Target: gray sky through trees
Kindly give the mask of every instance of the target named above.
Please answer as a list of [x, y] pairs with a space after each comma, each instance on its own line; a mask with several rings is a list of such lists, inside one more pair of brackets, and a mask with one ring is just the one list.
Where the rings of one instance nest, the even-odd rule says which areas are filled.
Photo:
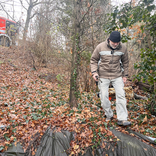
[[[22, 6], [20, 2], [20, 0], [0, 0], [0, 16], [8, 18], [8, 15], [3, 10], [4, 7], [5, 10], [6, 8], [6, 10], [11, 17], [9, 17], [9, 19], [14, 18], [15, 21], [25, 20], [26, 16], [26, 11]], [[127, 2], [129, 2], [132, 0], [111, 0], [113, 6], [114, 5], [120, 5]], [[26, 0], [23, 0], [23, 4], [26, 6], [28, 6], [28, 4]], [[156, 0], [154, 0], [154, 4], [156, 4]], [[139, 0], [135, 0], [136, 2]], [[1, 7], [3, 6], [3, 8]]]
[[[26, 21], [26, 17], [27, 13], [26, 9], [23, 9], [25, 8], [21, 5], [20, 0], [0, 0], [0, 16], [5, 17], [12, 20], [17, 21], [15, 22], [20, 22], [21, 26], [24, 27]], [[132, 1], [130, 0], [111, 0], [112, 5], [117, 6], [119, 6], [124, 3]], [[28, 8], [28, 0], [22, 0], [23, 4], [25, 7], [26, 8]], [[39, 6], [37, 6], [32, 9], [32, 13], [36, 11]], [[154, 0], [154, 4], [156, 4], [156, 0]], [[139, 0], [135, 0], [136, 3]], [[38, 0], [41, 1], [43, 0]], [[31, 20], [30, 22], [32, 22]]]
[[[15, 20], [15, 21], [19, 21], [22, 22], [22, 19], [24, 23], [26, 16], [26, 11], [22, 6], [20, 2], [20, 0], [0, 0], [0, 16], [5, 17], [11, 19], [11, 17]], [[120, 5], [126, 2], [128, 2], [131, 0], [112, 0], [112, 4], [115, 5]], [[27, 8], [28, 4], [26, 0], [25, 0], [23, 0], [24, 7], [25, 5]], [[4, 8], [7, 12], [7, 13], [3, 11], [3, 8]], [[9, 15], [6, 14], [8, 13]], [[2, 5], [3, 7], [2, 9]], [[8, 16], [12, 16], [10, 17]]]

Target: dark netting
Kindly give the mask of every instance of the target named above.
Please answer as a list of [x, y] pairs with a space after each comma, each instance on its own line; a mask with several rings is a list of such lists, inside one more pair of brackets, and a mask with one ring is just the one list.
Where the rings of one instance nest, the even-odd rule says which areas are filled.
[[13, 146], [8, 148], [8, 150], [4, 153], [0, 153], [1, 156], [24, 156], [25, 154], [25, 153], [21, 145], [22, 144], [17, 143], [19, 144], [13, 145]]
[[[6, 151], [7, 152], [0, 154], [3, 156], [32, 156], [32, 152], [36, 147], [37, 149], [35, 156], [69, 156], [69, 152], [68, 150], [70, 147], [70, 143], [74, 138], [74, 134], [68, 131], [56, 132], [49, 127], [42, 137], [42, 138], [38, 144], [38, 140], [39, 142], [37, 134], [35, 139], [29, 144], [29, 146], [24, 154], [24, 152], [20, 144], [19, 143], [17, 147], [13, 146]], [[113, 133], [118, 139], [116, 146], [113, 142], [107, 142], [105, 148], [100, 148], [102, 147], [97, 148], [94, 152], [94, 156], [107, 156], [105, 155], [112, 156], [156, 156], [156, 150], [154, 147], [156, 147], [155, 142], [151, 140], [147, 137], [143, 135], [133, 131], [129, 130], [129, 133], [132, 133], [138, 136], [138, 138], [130, 135], [125, 134], [115, 130], [111, 130]], [[93, 153], [92, 148], [88, 148], [86, 153], [83, 155], [79, 154], [79, 156], [93, 156]], [[153, 147], [145, 143], [141, 140], [142, 138], [155, 146]], [[104, 139], [101, 140], [104, 141]]]
[[[156, 149], [149, 145], [143, 142], [135, 137], [129, 136], [131, 135], [124, 134], [115, 130], [112, 130], [113, 134], [119, 139], [118, 144], [117, 142], [118, 146], [117, 155], [120, 156], [156, 156]], [[136, 134], [137, 134], [136, 132], [132, 131], [131, 132], [131, 133]], [[147, 139], [148, 138], [144, 136], [144, 138], [145, 138]], [[148, 140], [152, 142], [151, 143], [154, 141], [150, 140]]]
[[70, 147], [70, 143], [73, 138], [73, 134], [68, 131], [56, 132], [52, 131], [54, 130], [49, 129], [43, 136], [41, 140], [40, 146], [39, 147], [35, 155], [36, 156], [68, 156], [68, 153], [67, 152]]
[[128, 130], [130, 134], [131, 133], [132, 133], [141, 138], [144, 140], [148, 141], [153, 144], [156, 145], [156, 142], [155, 142], [149, 138], [145, 136], [144, 135], [134, 131], [130, 130]]
[[[101, 148], [97, 148], [94, 152], [94, 155], [97, 156], [106, 156], [104, 155], [113, 156], [156, 156], [156, 149], [149, 145], [136, 138], [126, 134], [124, 134], [115, 130], [112, 130], [113, 134], [118, 138], [117, 146], [116, 147], [113, 143], [107, 142], [107, 145], [105, 149]], [[63, 133], [50, 131], [42, 137], [42, 142], [36, 154], [36, 156], [68, 156], [68, 153], [66, 152], [70, 146], [69, 144], [72, 139], [73, 139], [73, 135], [67, 131], [63, 131], [69, 135], [64, 135]], [[93, 156], [92, 150], [90, 147], [87, 151], [83, 156]], [[146, 140], [147, 139], [153, 143], [150, 139], [138, 133], [142, 138]], [[131, 133], [135, 133], [136, 136], [137, 134], [137, 133], [133, 131], [131, 131]], [[82, 154], [78, 155], [81, 156], [81, 155]]]

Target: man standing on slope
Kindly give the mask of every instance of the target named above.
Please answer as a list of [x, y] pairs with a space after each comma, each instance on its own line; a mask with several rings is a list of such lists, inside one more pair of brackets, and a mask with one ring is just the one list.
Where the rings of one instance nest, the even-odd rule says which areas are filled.
[[[116, 94], [116, 109], [118, 122], [116, 123], [119, 125], [127, 126], [131, 125], [131, 122], [127, 121], [128, 114], [126, 106], [127, 102], [125, 97], [124, 84], [127, 80], [128, 72], [128, 62], [129, 64], [127, 48], [119, 41], [121, 41], [121, 37], [120, 32], [116, 31], [113, 31], [105, 42], [100, 43], [95, 49], [93, 53], [90, 61], [91, 69], [92, 74], [95, 81], [98, 81], [98, 77], [100, 80], [98, 86], [100, 90], [100, 93], [101, 105], [105, 112], [106, 117], [106, 121], [110, 121], [113, 117], [113, 112], [111, 108], [111, 102], [109, 101], [108, 92], [110, 82], [112, 82], [112, 84], [115, 90]], [[120, 63], [122, 63], [123, 67], [123, 69], [121, 68]]]

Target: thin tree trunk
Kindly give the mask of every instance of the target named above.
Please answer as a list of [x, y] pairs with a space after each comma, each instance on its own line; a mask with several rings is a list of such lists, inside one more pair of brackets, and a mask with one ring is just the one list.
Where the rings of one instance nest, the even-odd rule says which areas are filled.
[[32, 10], [31, 5], [27, 11], [27, 16], [25, 26], [24, 28], [23, 39], [25, 42], [27, 35], [28, 29], [30, 21], [31, 12]]
[[80, 39], [79, 34], [78, 34], [80, 31], [79, 19], [80, 17], [80, 6], [81, 0], [78, 0], [76, 3], [75, 0], [73, 1], [74, 5], [74, 13], [75, 17], [74, 22], [74, 31], [75, 29], [74, 34], [72, 50], [72, 64], [71, 71], [70, 88], [70, 92], [69, 103], [71, 107], [77, 107], [78, 91], [78, 73], [79, 75], [78, 71], [80, 62], [79, 54], [80, 55], [79, 49]]

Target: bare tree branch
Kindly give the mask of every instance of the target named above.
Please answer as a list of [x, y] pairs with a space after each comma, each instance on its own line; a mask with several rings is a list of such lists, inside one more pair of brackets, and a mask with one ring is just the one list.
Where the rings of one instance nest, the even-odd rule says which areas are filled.
[[8, 16], [14, 21], [15, 21], [12, 17], [12, 16], [8, 14], [8, 13], [5, 9], [2, 4], [0, 4], [3, 10], [7, 15]]
[[30, 18], [31, 20], [35, 15], [39, 14], [37, 12], [33, 14]]
[[85, 17], [88, 13], [90, 9], [93, 5], [93, 4], [97, 2], [97, 0], [93, 3], [93, 1], [92, 1], [90, 6], [89, 6], [87, 11], [82, 18], [79, 23], [81, 23], [84, 19]]
[[35, 1], [33, 2], [36, 3], [39, 1], [37, 0]]
[[[30, 2], [27, 0], [26, 1], [29, 6], [31, 2]], [[31, 1], [32, 0], [30, 0], [30, 1]]]
[[23, 4], [22, 0], [20, 0], [20, 2], [22, 6], [25, 10], [27, 10]]

